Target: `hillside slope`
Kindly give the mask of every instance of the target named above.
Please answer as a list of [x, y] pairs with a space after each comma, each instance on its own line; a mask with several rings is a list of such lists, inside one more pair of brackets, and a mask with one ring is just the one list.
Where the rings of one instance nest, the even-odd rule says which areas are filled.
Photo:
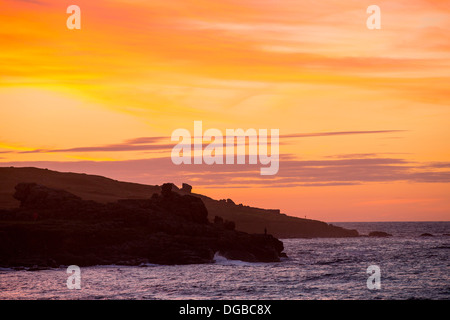
[[[18, 183], [32, 182], [52, 188], [66, 190], [86, 200], [92, 200], [102, 203], [112, 202], [121, 199], [141, 199], [150, 198], [152, 194], [161, 192], [160, 186], [145, 185], [134, 183], [122, 182], [100, 176], [75, 173], [65, 173], [44, 169], [32, 168], [0, 167], [0, 208], [7, 209], [18, 207], [20, 203], [13, 198], [14, 188]], [[226, 220], [234, 221], [238, 230], [250, 233], [263, 233], [266, 228], [268, 233], [278, 238], [313, 237], [349, 237], [358, 236], [357, 231], [334, 226], [321, 221], [298, 218], [285, 215], [276, 210], [263, 209], [234, 204], [233, 201], [215, 200], [203, 195], [192, 193], [192, 195], [202, 199], [209, 213], [208, 218], [212, 221], [216, 215]], [[190, 193], [180, 190], [174, 190], [182, 194]]]

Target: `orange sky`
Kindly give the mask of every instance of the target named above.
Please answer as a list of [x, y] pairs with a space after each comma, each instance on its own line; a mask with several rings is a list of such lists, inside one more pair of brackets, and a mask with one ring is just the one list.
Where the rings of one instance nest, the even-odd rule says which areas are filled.
[[[100, 174], [117, 179], [152, 184], [190, 182], [196, 191], [217, 198], [232, 198], [238, 203], [280, 209], [287, 214], [327, 221], [359, 221], [450, 220], [450, 150], [448, 140], [450, 134], [450, 2], [434, 0], [375, 1], [382, 13], [382, 30], [368, 30], [366, 9], [374, 1], [236, 0], [219, 1], [193, 0], [124, 0], [94, 1], [0, 0], [0, 165], [35, 166], [58, 170]], [[280, 129], [280, 170], [276, 176], [261, 177], [258, 166], [174, 166], [170, 159], [172, 131], [180, 127], [193, 131], [194, 120], [202, 120], [204, 128]], [[71, 3], [81, 7], [81, 30], [68, 30], [66, 9]]]

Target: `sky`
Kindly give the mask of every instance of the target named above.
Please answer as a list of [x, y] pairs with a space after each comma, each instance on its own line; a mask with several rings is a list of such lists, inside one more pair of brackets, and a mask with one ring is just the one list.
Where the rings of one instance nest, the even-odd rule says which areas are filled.
[[[286, 214], [331, 222], [342, 221], [448, 221], [450, 217], [450, 2], [434, 0], [370, 0], [321, 1], [291, 0], [154, 0], [65, 1], [47, 0], [0, 0], [0, 166], [32, 166], [57, 170], [103, 175], [114, 179], [155, 185], [170, 182], [191, 184], [194, 191], [217, 199], [230, 198], [236, 202], [263, 208], [278, 208]], [[194, 131], [194, 121], [202, 121], [203, 129], [215, 128], [225, 133], [227, 129], [280, 129], [279, 172], [272, 176], [260, 176], [260, 165], [173, 165], [171, 133], [178, 128]], [[66, 8], [73, 3], [81, 8], [81, 30], [68, 30]], [[377, 4], [381, 10], [381, 30], [369, 30], [366, 25], [368, 5]]]

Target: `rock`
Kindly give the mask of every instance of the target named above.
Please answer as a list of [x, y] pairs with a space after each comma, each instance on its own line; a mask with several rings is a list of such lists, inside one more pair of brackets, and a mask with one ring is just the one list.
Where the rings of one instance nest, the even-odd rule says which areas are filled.
[[[72, 265], [85, 266], [107, 264], [141, 265], [146, 263], [167, 264], [211, 263], [217, 251], [227, 258], [255, 262], [274, 262], [285, 256], [283, 243], [272, 236], [253, 235], [235, 230], [235, 223], [217, 217], [214, 223], [208, 223], [208, 212], [201, 199], [190, 195], [181, 195], [172, 191], [172, 184], [166, 184], [162, 186], [161, 196], [155, 195], [147, 199], [125, 199], [106, 204], [83, 200], [64, 190], [56, 190], [35, 184], [19, 184], [16, 189], [16, 198], [22, 202], [20, 208], [0, 211], [0, 267], [16, 267], [21, 266], [37, 270], [43, 268]], [[37, 221], [32, 221], [32, 213], [37, 213], [40, 217]]]
[[53, 268], [58, 268], [59, 266], [54, 259], [47, 259], [47, 262], [46, 263], [48, 267]]
[[226, 203], [228, 204], [235, 205], [234, 201], [231, 199], [226, 199]]
[[231, 221], [225, 220], [224, 225], [225, 229], [230, 230], [235, 230], [235, 222]]
[[171, 183], [166, 183], [161, 186], [161, 195], [164, 197], [170, 196], [172, 192], [173, 184]]
[[372, 231], [374, 232], [370, 232], [368, 236], [371, 237], [389, 237], [393, 235], [390, 234], [385, 232], [379, 231]]
[[433, 237], [433, 235], [429, 233], [424, 233], [419, 236], [423, 237]]
[[183, 182], [181, 191], [183, 191], [187, 193], [191, 193], [192, 189], [192, 186], [186, 183], [184, 183]]
[[220, 227], [222, 227], [226, 229], [227, 230], [235, 230], [236, 225], [234, 221], [231, 221], [225, 220], [221, 217], [219, 216], [215, 216], [214, 220], [214, 224]]
[[152, 198], [152, 205], [157, 206], [176, 215], [183, 217], [190, 221], [204, 224], [208, 223], [208, 217], [207, 219], [208, 212], [201, 199], [190, 195], [181, 195], [177, 193], [170, 191], [170, 184], [164, 184], [162, 187], [162, 197]]
[[219, 216], [215, 216], [214, 220], [214, 224], [222, 225], [224, 222], [223, 218]]
[[68, 207], [79, 204], [82, 199], [66, 191], [62, 190], [51, 189], [44, 186], [33, 183], [19, 183], [15, 188], [16, 191], [13, 197], [21, 202], [21, 207], [26, 208], [57, 208]]

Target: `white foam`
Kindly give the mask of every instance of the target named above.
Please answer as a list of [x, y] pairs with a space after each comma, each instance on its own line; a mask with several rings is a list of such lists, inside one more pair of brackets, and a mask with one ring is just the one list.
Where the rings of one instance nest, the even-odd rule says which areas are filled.
[[5, 271], [17, 271], [19, 270], [15, 270], [14, 268], [6, 268], [0, 267], [0, 272]]
[[247, 262], [239, 260], [234, 260], [228, 259], [225, 257], [219, 254], [219, 252], [216, 252], [213, 259], [215, 263], [216, 264], [220, 265], [247, 266], [253, 266], [258, 265], [263, 263], [257, 263]]

